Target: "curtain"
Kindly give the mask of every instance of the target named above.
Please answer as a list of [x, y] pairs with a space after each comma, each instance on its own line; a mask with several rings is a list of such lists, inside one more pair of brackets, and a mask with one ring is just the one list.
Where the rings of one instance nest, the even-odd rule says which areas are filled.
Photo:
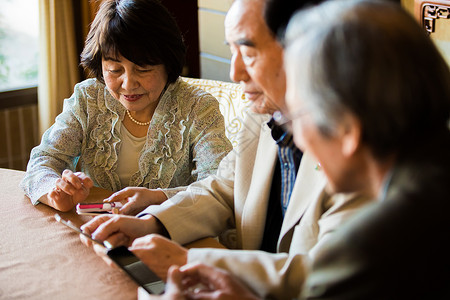
[[69, 97], [73, 92], [73, 88], [75, 84], [83, 79], [79, 67], [79, 56], [92, 19], [98, 3], [90, 4], [88, 0], [39, 0], [40, 42], [39, 74], [38, 93], [39, 127], [40, 135], [53, 124], [56, 116], [62, 111], [64, 99]]

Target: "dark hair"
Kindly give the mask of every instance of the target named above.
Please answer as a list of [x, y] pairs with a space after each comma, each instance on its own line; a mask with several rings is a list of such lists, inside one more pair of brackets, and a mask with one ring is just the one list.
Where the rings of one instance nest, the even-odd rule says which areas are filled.
[[285, 30], [288, 23], [293, 14], [298, 10], [318, 4], [325, 0], [265, 0], [264, 17], [266, 23], [271, 31], [273, 35], [277, 36], [278, 39], [282, 40], [284, 35]]
[[295, 16], [287, 29], [288, 46], [287, 51], [288, 73], [292, 71], [296, 76], [296, 91], [308, 106], [315, 121], [322, 133], [332, 133], [343, 114], [350, 112], [360, 120], [362, 127], [362, 142], [369, 146], [376, 157], [382, 158], [392, 153], [410, 149], [415, 143], [447, 129], [450, 115], [450, 72], [449, 67], [424, 29], [420, 27], [416, 20], [397, 4], [386, 1], [367, 0], [363, 1], [342, 0], [328, 2]]
[[81, 57], [81, 65], [99, 80], [103, 82], [101, 57], [106, 55], [114, 57], [121, 55], [135, 64], [142, 66], [164, 64], [168, 77], [168, 82], [173, 83], [181, 73], [185, 60], [186, 48], [180, 31], [174, 19], [165, 7], [157, 0], [107, 0], [102, 3], [89, 31]]
[[[281, 41], [283, 41], [286, 28], [289, 21], [295, 12], [312, 6], [317, 5], [325, 1], [326, 0], [265, 0], [264, 17], [265, 21], [272, 33], [274, 35]], [[388, 1], [400, 3], [400, 0], [384, 0]]]

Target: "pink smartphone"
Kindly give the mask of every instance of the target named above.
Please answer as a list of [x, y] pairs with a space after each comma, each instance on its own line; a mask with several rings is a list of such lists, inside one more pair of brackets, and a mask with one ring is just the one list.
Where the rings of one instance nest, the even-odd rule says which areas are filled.
[[99, 214], [112, 213], [113, 208], [120, 208], [123, 206], [121, 202], [113, 202], [109, 203], [107, 202], [103, 202], [101, 203], [81, 203], [77, 204], [76, 208], [76, 212], [79, 214], [85, 214], [94, 215]]

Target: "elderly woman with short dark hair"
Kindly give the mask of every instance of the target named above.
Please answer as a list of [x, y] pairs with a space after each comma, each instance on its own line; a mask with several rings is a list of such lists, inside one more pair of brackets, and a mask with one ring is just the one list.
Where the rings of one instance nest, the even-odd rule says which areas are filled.
[[[72, 96], [65, 100], [63, 112], [57, 117], [54, 125], [45, 132], [40, 145], [32, 150], [26, 173], [21, 186], [34, 204], [41, 202], [63, 211], [68, 211], [88, 197], [89, 189], [94, 185], [112, 191], [117, 191], [128, 186], [143, 187], [147, 189], [164, 189], [152, 196], [145, 205], [160, 203], [190, 183], [214, 173], [220, 161], [233, 148], [225, 135], [223, 117], [220, 112], [217, 100], [202, 90], [188, 84], [179, 77], [185, 62], [185, 46], [180, 32], [174, 20], [167, 10], [156, 0], [103, 1], [92, 25], [81, 56], [81, 65], [96, 78], [88, 79], [76, 85]], [[75, 166], [82, 171], [75, 172]]]

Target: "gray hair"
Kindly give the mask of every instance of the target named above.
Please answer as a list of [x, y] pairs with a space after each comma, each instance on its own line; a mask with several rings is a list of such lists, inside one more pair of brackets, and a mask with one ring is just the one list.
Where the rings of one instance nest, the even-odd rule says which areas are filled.
[[412, 17], [397, 4], [385, 1], [369, 0], [335, 0], [297, 13], [289, 23], [286, 34], [286, 51], [285, 62], [289, 84], [295, 84], [296, 97], [302, 99], [318, 127], [324, 135], [331, 135], [345, 113], [351, 113], [359, 119], [362, 125], [362, 141], [370, 147], [375, 155], [381, 158], [403, 147], [407, 147], [418, 137], [426, 137], [431, 132], [438, 130], [448, 130], [447, 125], [450, 113], [450, 69], [428, 36]]

